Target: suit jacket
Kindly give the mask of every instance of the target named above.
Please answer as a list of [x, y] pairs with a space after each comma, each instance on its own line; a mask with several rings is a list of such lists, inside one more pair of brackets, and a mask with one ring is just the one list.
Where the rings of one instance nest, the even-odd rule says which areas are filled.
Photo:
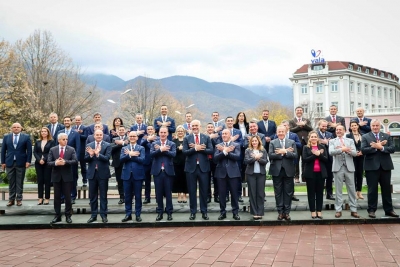
[[[363, 135], [364, 134], [371, 132], [371, 126], [370, 128], [371, 120], [370, 118], [363, 117], [363, 121], [367, 121], [367, 124], [363, 126], [360, 126], [359, 132]], [[352, 122], [350, 121], [355, 121], [359, 122], [360, 121], [358, 117], [354, 117], [356, 118], [353, 118], [349, 121]]]
[[362, 136], [361, 149], [364, 156], [365, 154], [364, 166], [364, 170], [369, 171], [378, 170], [381, 166], [383, 170], [393, 170], [394, 168], [392, 160], [390, 154], [395, 152], [395, 147], [389, 135], [385, 133], [379, 132], [378, 135], [380, 141], [388, 140], [384, 147], [383, 151], [372, 148], [370, 145], [371, 142], [376, 142], [376, 139], [373, 133], [370, 132]]
[[[85, 151], [85, 161], [88, 162], [87, 174], [86, 175], [87, 179], [94, 179], [95, 171], [97, 166], [98, 175], [100, 179], [109, 179], [111, 176], [109, 165], [110, 165], [109, 161], [111, 156], [111, 146], [109, 143], [102, 141], [100, 145], [101, 145], [101, 149], [98, 158], [95, 154], [92, 158], [87, 151], [86, 153]], [[87, 145], [93, 149], [95, 149], [96, 145], [96, 142], [91, 142], [91, 143]]]
[[[337, 136], [333, 136], [333, 134], [327, 131], [325, 133], [325, 138], [319, 130], [317, 130], [318, 136], [320, 139], [324, 139], [324, 138], [328, 139], [332, 139], [336, 137]], [[327, 152], [327, 155], [330, 162], [333, 162], [332, 156], [329, 153], [329, 142], [327, 145], [323, 144], [322, 145], [324, 146], [324, 150], [328, 151]]]
[[[94, 124], [92, 124], [86, 127], [87, 135], [87, 136], [95, 134], [94, 133]], [[103, 134], [107, 135], [109, 134], [109, 130], [107, 125], [105, 124], [103, 124]]]
[[57, 135], [59, 131], [65, 128], [66, 127], [62, 124], [61, 123], [57, 123], [56, 129], [54, 131], [55, 136], [52, 134], [51, 129], [52, 124], [51, 123], [47, 125], [47, 127], [49, 130], [52, 136], [53, 140], [57, 140]]
[[139, 134], [138, 137], [137, 144], [141, 144], [142, 139], [143, 137], [147, 132], [147, 125], [143, 123], [141, 123], [140, 128], [139, 128], [138, 124], [135, 124], [131, 126], [130, 131], [137, 131], [144, 130], [144, 133], [143, 134]]
[[300, 142], [304, 143], [303, 142], [303, 140], [306, 144], [308, 141], [308, 133], [313, 130], [311, 124], [310, 120], [303, 118], [302, 119], [303, 122], [305, 122], [305, 124], [303, 127], [297, 126], [297, 122], [298, 122], [297, 118], [295, 118], [289, 121], [289, 123], [290, 131], [298, 135]]
[[[254, 165], [256, 160], [252, 157], [253, 151], [252, 149], [248, 148], [247, 148], [245, 152], [244, 163], [245, 164], [247, 165], [245, 172], [245, 173], [250, 175], [254, 174]], [[268, 162], [267, 156], [267, 152], [265, 149], [259, 152], [263, 153], [262, 157], [260, 158], [258, 162], [260, 166], [260, 173], [265, 175], [266, 173], [266, 165]]]
[[199, 162], [199, 167], [202, 172], [210, 172], [210, 166], [208, 158], [208, 155], [211, 155], [213, 152], [213, 148], [211, 140], [209, 136], [204, 134], [199, 133], [199, 140], [200, 144], [206, 145], [205, 150], [200, 151], [196, 151], [195, 148], [190, 148], [188, 144], [195, 144], [195, 135], [191, 134], [185, 137], [183, 141], [183, 153], [186, 157], [184, 171], [190, 173], [195, 172], [198, 160]]
[[[249, 134], [243, 137], [243, 143], [242, 147], [246, 149], [247, 149], [249, 145], [248, 136], [251, 136], [251, 134]], [[260, 137], [262, 144], [263, 148], [264, 147], [265, 149], [266, 145], [265, 135], [261, 133], [257, 132], [256, 135], [258, 135]]]
[[59, 157], [59, 145], [55, 146], [50, 149], [47, 161], [48, 166], [52, 167], [51, 180], [53, 182], [73, 182], [73, 175], [71, 166], [73, 165], [77, 165], [78, 163], [75, 150], [74, 148], [67, 145], [65, 148], [64, 155], [64, 159], [66, 164], [62, 166], [57, 166], [56, 167], [55, 162]]
[[[298, 149], [302, 149], [303, 145], [300, 141], [300, 140], [297, 134], [290, 132], [288, 133], [290, 134], [285, 137], [287, 138], [294, 141], [296, 145], [296, 146]], [[275, 134], [271, 139], [273, 140], [278, 138], [279, 137]]]
[[39, 165], [40, 160], [43, 159], [45, 163], [47, 162], [50, 149], [56, 145], [55, 141], [53, 140], [48, 141], [44, 147], [44, 148], [42, 151], [41, 144], [41, 140], [37, 140], [35, 143], [33, 151], [33, 154], [35, 158], [35, 163], [38, 163]]
[[360, 142], [356, 142], [354, 135], [351, 131], [350, 133], [346, 134], [346, 137], [352, 139], [354, 141], [355, 145], [357, 151], [361, 151], [361, 149], [362, 135], [361, 138]]
[[[94, 135], [92, 134], [93, 135], [89, 135], [86, 140], [86, 146], [90, 143], [95, 141]], [[103, 141], [106, 142], [111, 143], [111, 139], [109, 135], [105, 134], [103, 134]]]
[[[167, 117], [166, 122], [171, 122], [170, 126], [166, 127], [168, 128], [169, 135], [168, 136], [168, 140], [172, 141], [172, 133], [175, 133], [176, 128], [175, 125], [175, 120], [172, 118], [168, 116]], [[162, 122], [162, 117], [160, 116], [154, 120], [154, 128], [156, 133], [158, 134], [160, 127], [157, 123], [157, 121]]]
[[269, 152], [270, 166], [269, 170], [269, 174], [273, 176], [279, 176], [282, 167], [285, 170], [287, 177], [294, 177], [295, 173], [295, 168], [294, 161], [298, 156], [295, 142], [293, 140], [285, 138], [285, 148], [293, 148], [293, 152], [288, 151], [287, 153], [283, 155], [275, 153], [275, 150], [282, 148], [279, 138], [270, 141]]
[[[70, 134], [69, 132], [68, 138], [67, 145], [70, 146], [74, 148], [77, 154], [76, 155], [78, 160], [80, 160], [81, 143], [80, 142], [80, 134], [72, 129], [70, 129]], [[65, 127], [57, 133], [57, 137], [59, 133], [66, 133]], [[56, 144], [57, 146], [58, 144], [58, 139], [55, 140]]]
[[272, 135], [273, 137], [276, 133], [277, 129], [276, 123], [274, 121], [270, 120], [268, 120], [268, 131], [267, 131], [263, 120], [257, 122], [258, 128], [258, 132], [262, 133], [263, 134], [267, 137], [270, 137], [272, 140]]
[[[187, 131], [189, 130], [188, 125], [188, 123], [186, 122], [182, 124], [182, 125], [186, 131], [186, 135], [190, 135], [189, 134]], [[190, 129], [191, 131], [191, 126]]]
[[336, 138], [330, 140], [329, 143], [329, 154], [333, 157], [332, 172], [338, 172], [343, 164], [343, 156], [344, 156], [348, 171], [353, 172], [355, 171], [354, 163], [352, 158], [357, 156], [357, 152], [355, 146], [354, 141], [351, 139], [343, 137], [344, 143], [346, 147], [350, 147], [352, 151], [348, 154], [341, 151], [342, 144], [341, 144], [340, 140], [337, 136]]
[[[111, 153], [112, 161], [111, 166], [114, 166], [112, 167], [117, 168], [121, 166], [120, 160], [120, 156], [122, 148], [126, 145], [125, 143], [121, 145], [122, 144], [116, 144], [115, 141], [117, 140], [121, 140], [121, 138], [119, 137], [114, 137], [111, 144]], [[128, 136], [127, 138], [126, 134], [122, 140], [127, 141], [128, 141]]]
[[72, 126], [72, 128], [75, 131], [80, 135], [80, 145], [81, 143], [79, 154], [80, 154], [80, 158], [84, 159], [85, 149], [86, 140], [88, 136], [87, 131], [87, 127], [83, 125], [80, 125], [79, 130], [82, 130], [82, 133], [79, 133], [76, 125]]
[[[238, 144], [241, 148], [243, 144], [243, 139], [241, 131], [237, 129], [233, 128], [232, 129], [233, 134], [231, 134], [232, 137], [236, 135], [240, 135], [239, 136], [234, 142]], [[222, 140], [222, 131], [219, 132], [220, 140]], [[225, 129], [227, 129], [226, 127]]]
[[[217, 121], [217, 127], [221, 126], [223, 128], [217, 133], [219, 133], [226, 128], [225, 123], [223, 121], [219, 121], [218, 123]], [[215, 128], [215, 122], [214, 121], [210, 122], [214, 125]], [[214, 132], [216, 132], [215, 130]]]
[[319, 143], [318, 148], [319, 150], [323, 148], [324, 152], [318, 156], [314, 155], [311, 151], [313, 151], [308, 146], [304, 146], [303, 149], [302, 156], [302, 160], [304, 168], [304, 174], [303, 174], [307, 179], [315, 177], [314, 172], [314, 164], [316, 159], [319, 159], [319, 163], [321, 170], [321, 174], [323, 178], [326, 178], [328, 175], [327, 171], [326, 164], [331, 164], [328, 158], [328, 152], [325, 145]]
[[[246, 131], [246, 134], [250, 133], [249, 132], [249, 123], [244, 123]], [[240, 130], [240, 128], [239, 123], [235, 123], [234, 125], [233, 123], [233, 128]]]
[[[343, 127], [344, 125], [345, 132], [346, 130], [345, 118], [340, 116], [335, 115], [336, 123], [340, 123]], [[335, 134], [336, 128], [330, 127], [328, 127], [327, 130], [329, 132], [333, 135], [334, 139], [336, 136], [336, 132]], [[332, 122], [332, 118], [331, 115], [328, 116], [324, 119], [329, 122]]]
[[141, 180], [145, 179], [145, 174], [144, 170], [143, 165], [145, 158], [145, 151], [143, 147], [137, 144], [135, 146], [133, 150], [135, 151], [139, 151], [141, 155], [132, 157], [128, 156], [130, 155], [125, 154], [125, 149], [131, 150], [131, 146], [132, 145], [128, 144], [121, 149], [120, 154], [120, 160], [122, 165], [123, 163], [123, 168], [121, 178], [123, 180], [129, 180], [131, 176], [131, 172], [133, 175], [133, 179], [136, 180]]
[[13, 132], [4, 136], [2, 145], [1, 150], [1, 163], [6, 165], [6, 167], [12, 167], [14, 163], [14, 156], [15, 158], [17, 167], [25, 167], [27, 163], [31, 163], [32, 155], [32, 145], [30, 137], [28, 134], [21, 133], [19, 134], [18, 143], [14, 149], [13, 138]]
[[152, 164], [152, 158], [150, 152], [152, 145], [154, 142], [159, 140], [159, 138], [157, 135], [156, 138], [154, 141], [148, 141], [146, 137], [146, 139], [142, 138], [141, 145], [145, 150], [145, 159], [143, 165], [148, 166]]
[[155, 145], [161, 146], [161, 142], [162, 141], [158, 140], [154, 142], [153, 143], [151, 147], [150, 154], [152, 158], [152, 163], [151, 174], [154, 175], [159, 175], [162, 170], [162, 164], [164, 164], [164, 170], [168, 176], [173, 176], [175, 175], [173, 163], [173, 159], [176, 155], [176, 146], [174, 142], [167, 140], [166, 143], [167, 146], [171, 146], [169, 151], [160, 152], [162, 151], [158, 148], [156, 150]]
[[[221, 151], [217, 149], [215, 149], [214, 157], [213, 159], [216, 164], [216, 167], [214, 175], [215, 178], [226, 178], [227, 175], [230, 178], [234, 178], [241, 177], [240, 171], [239, 168], [237, 161], [240, 160], [240, 146], [238, 143], [234, 142], [229, 142], [229, 146], [231, 145], [235, 146], [235, 147], [234, 151], [230, 152], [226, 155]], [[220, 143], [219, 145], [224, 146], [224, 143]]]

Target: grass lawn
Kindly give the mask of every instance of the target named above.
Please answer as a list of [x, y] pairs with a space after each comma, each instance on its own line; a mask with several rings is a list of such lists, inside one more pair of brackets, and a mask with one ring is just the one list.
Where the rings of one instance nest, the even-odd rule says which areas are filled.
[[[306, 193], [307, 191], [307, 190], [306, 186], [295, 186], [295, 190], [296, 194], [298, 192]], [[265, 190], [265, 192], [271, 192], [271, 194], [274, 190], [273, 187], [266, 187]], [[362, 188], [362, 193], [367, 193], [368, 189], [367, 185], [364, 185]], [[343, 193], [347, 193], [347, 189], [346, 186], [343, 186]], [[378, 193], [381, 193], [381, 190], [379, 186], [378, 189]], [[333, 187], [333, 192], [335, 192], [335, 187]]]

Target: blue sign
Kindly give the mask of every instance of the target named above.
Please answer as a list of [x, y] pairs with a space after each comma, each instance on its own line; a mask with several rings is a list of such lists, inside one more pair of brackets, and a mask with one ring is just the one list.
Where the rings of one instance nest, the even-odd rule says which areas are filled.
[[321, 50], [314, 51], [316, 50], [312, 49], [311, 52], [312, 57], [311, 61], [313, 64], [318, 63], [324, 63], [325, 61], [325, 59], [320, 57], [321, 51]]

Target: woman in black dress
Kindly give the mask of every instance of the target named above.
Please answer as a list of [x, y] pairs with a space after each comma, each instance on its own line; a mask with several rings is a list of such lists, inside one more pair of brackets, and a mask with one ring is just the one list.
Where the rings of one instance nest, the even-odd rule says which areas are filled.
[[353, 158], [355, 169], [354, 175], [356, 191], [356, 198], [359, 199], [364, 199], [361, 192], [362, 190], [363, 176], [364, 156], [361, 151], [361, 148], [362, 136], [360, 132], [359, 125], [357, 121], [351, 121], [350, 124], [349, 134], [346, 135], [347, 138], [351, 138], [354, 141], [357, 152], [357, 156]]
[[175, 176], [172, 193], [178, 193], [178, 203], [187, 203], [186, 195], [188, 192], [185, 171], [184, 173], [185, 161], [185, 157], [183, 153], [183, 140], [186, 135], [186, 131], [182, 125], [179, 125], [176, 129], [176, 138], [172, 140], [176, 146], [176, 155], [173, 160], [174, 166]]

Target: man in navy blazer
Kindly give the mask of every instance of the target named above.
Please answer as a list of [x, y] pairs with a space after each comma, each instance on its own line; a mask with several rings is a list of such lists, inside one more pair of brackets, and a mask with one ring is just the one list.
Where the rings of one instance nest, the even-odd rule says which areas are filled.
[[225, 129], [225, 125], [223, 121], [225, 120], [221, 119], [223, 120], [219, 120], [219, 112], [215, 111], [212, 114], [212, 123], [214, 127], [214, 132], [219, 134], [220, 136], [222, 130]]
[[142, 221], [141, 217], [142, 203], [141, 197], [142, 183], [145, 178], [143, 165], [145, 158], [145, 151], [143, 147], [137, 144], [138, 136], [137, 131], [131, 131], [128, 136], [129, 136], [129, 144], [123, 147], [120, 154], [120, 160], [123, 165], [122, 175], [121, 178], [124, 184], [125, 202], [125, 212], [126, 214], [122, 222], [126, 222], [132, 220], [132, 192], [134, 192], [135, 198], [135, 213], [137, 223]]
[[94, 128], [95, 124], [101, 124], [102, 126], [103, 134], [109, 135], [109, 130], [107, 125], [102, 123], [102, 118], [101, 113], [97, 112], [93, 115], [94, 124], [89, 125], [87, 128], [87, 136], [92, 135], [93, 135], [96, 129]]
[[[259, 132], [258, 131], [258, 123], [254, 122], [256, 121], [251, 121], [249, 124], [249, 134], [246, 135], [243, 139], [243, 143], [242, 147], [246, 150], [249, 146], [249, 141], [251, 137], [256, 135], [259, 136], [262, 143], [262, 145], [265, 149], [266, 143], [265, 135]], [[267, 149], [266, 151], [268, 151]]]
[[159, 134], [160, 140], [153, 142], [151, 149], [150, 154], [152, 158], [152, 165], [151, 174], [153, 175], [154, 179], [157, 206], [156, 210], [157, 214], [156, 221], [159, 221], [163, 219], [164, 206], [163, 201], [163, 197], [166, 196], [166, 211], [168, 215], [167, 220], [172, 220], [172, 213], [173, 209], [172, 200], [172, 190], [173, 180], [175, 175], [173, 163], [173, 159], [176, 155], [176, 147], [175, 143], [167, 139], [168, 135], [168, 128], [165, 126], [161, 126], [159, 130]]
[[87, 181], [86, 174], [87, 170], [86, 166], [86, 162], [84, 159], [85, 151], [85, 147], [87, 136], [86, 126], [82, 125], [82, 118], [80, 115], [76, 115], [75, 118], [75, 125], [71, 128], [80, 135], [80, 151], [76, 151], [77, 154], [79, 154], [79, 163], [80, 165], [82, 178], [83, 186], [87, 186]]
[[[111, 139], [109, 135], [108, 134], [104, 134], [103, 124], [99, 123], [97, 123], [94, 125], [94, 129], [96, 130], [100, 130], [103, 131], [103, 141], [110, 143], [111, 143]], [[91, 134], [90, 136], [89, 134], [86, 140], [86, 145], [94, 141], [95, 141], [94, 134]], [[90, 128], [86, 128], [87, 131]]]
[[48, 130], [49, 129], [53, 139], [56, 140], [57, 140], [57, 134], [60, 130], [64, 129], [64, 125], [59, 123], [58, 122], [58, 116], [56, 113], [52, 112], [51, 114], [50, 112], [49, 118], [50, 124], [47, 125]]
[[345, 118], [340, 116], [337, 116], [337, 111], [338, 109], [336, 105], [331, 105], [329, 110], [331, 114], [324, 119], [328, 122], [328, 126], [327, 131], [331, 133], [334, 139], [335, 137], [336, 139], [336, 128], [339, 124], [340, 125], [344, 126], [344, 130], [346, 131]]
[[192, 133], [191, 125], [192, 119], [192, 114], [189, 112], [188, 111], [185, 115], [185, 123], [183, 123], [183, 126], [186, 131], [186, 135], [188, 135]]
[[138, 140], [137, 143], [140, 144], [141, 144], [142, 139], [144, 136], [147, 130], [147, 125], [143, 123], [143, 114], [138, 113], [135, 117], [136, 122], [135, 124], [131, 126], [130, 131], [136, 131], [138, 136]]
[[266, 145], [263, 147], [267, 150], [265, 151], [269, 151], [269, 144], [272, 138], [276, 133], [276, 125], [275, 121], [269, 120], [269, 110], [265, 109], [262, 113], [262, 120], [257, 123], [258, 127], [258, 132], [264, 134], [265, 138]]
[[107, 214], [107, 201], [108, 181], [111, 176], [110, 171], [110, 165], [109, 161], [111, 156], [111, 146], [109, 143], [102, 141], [103, 137], [103, 132], [100, 130], [95, 130], [95, 141], [89, 144], [86, 148], [85, 159], [88, 163], [87, 177], [89, 181], [89, 193], [91, 212], [91, 218], [86, 222], [91, 223], [97, 220], [98, 208], [98, 194], [100, 194], [100, 214], [103, 223], [108, 223]]
[[363, 135], [367, 133], [371, 132], [371, 119], [369, 118], [364, 117], [364, 109], [361, 107], [360, 107], [356, 109], [356, 111], [357, 117], [351, 119], [350, 121], [357, 121], [360, 127], [359, 128], [360, 134]]
[[192, 133], [184, 138], [183, 143], [183, 153], [186, 157], [184, 170], [186, 174], [190, 204], [190, 220], [194, 220], [196, 218], [197, 206], [197, 180], [199, 184], [199, 190], [200, 208], [203, 219], [208, 220], [209, 218], [207, 214], [207, 204], [208, 190], [210, 166], [208, 158], [213, 152], [213, 148], [211, 140], [209, 136], [201, 133], [200, 132], [201, 125], [199, 120], [193, 120], [191, 123]]
[[161, 108], [161, 116], [157, 117], [154, 121], [154, 128], [157, 134], [162, 126], [167, 127], [169, 133], [168, 138], [168, 140], [172, 141], [172, 134], [175, 133], [176, 128], [175, 125], [175, 120], [172, 118], [167, 116], [168, 112], [168, 109], [166, 105], [162, 105]]
[[7, 206], [11, 206], [15, 204], [15, 200], [17, 200], [17, 206], [21, 206], [23, 197], [23, 183], [24, 181], [26, 168], [30, 166], [32, 155], [32, 144], [29, 135], [21, 133], [23, 127], [18, 123], [14, 123], [11, 128], [11, 133], [4, 136], [1, 151], [1, 157], [2, 169], [6, 171], [9, 182], [9, 201]]
[[[332, 169], [333, 159], [332, 155], [329, 154], [329, 141], [334, 138], [335, 138], [332, 133], [328, 131], [328, 121], [324, 120], [320, 120], [318, 123], [318, 135], [320, 143], [324, 145], [325, 149], [328, 153], [328, 163], [326, 164], [327, 174], [326, 182], [325, 186], [326, 190], [326, 199], [335, 200], [334, 196], [333, 195], [333, 185], [332, 187], [333, 179], [333, 174]], [[336, 125], [335, 127], [335, 132], [336, 130]]]
[[217, 220], [222, 220], [226, 218], [226, 197], [227, 189], [229, 188], [231, 195], [231, 204], [233, 216], [233, 219], [240, 220], [240, 217], [238, 213], [239, 208], [238, 199], [239, 199], [237, 189], [240, 185], [241, 174], [237, 162], [240, 158], [240, 145], [232, 141], [231, 131], [228, 129], [224, 129], [222, 132], [222, 138], [223, 142], [217, 145], [214, 156], [214, 161], [217, 165], [216, 166], [214, 177], [218, 178], [218, 182], [220, 205], [220, 215]]

